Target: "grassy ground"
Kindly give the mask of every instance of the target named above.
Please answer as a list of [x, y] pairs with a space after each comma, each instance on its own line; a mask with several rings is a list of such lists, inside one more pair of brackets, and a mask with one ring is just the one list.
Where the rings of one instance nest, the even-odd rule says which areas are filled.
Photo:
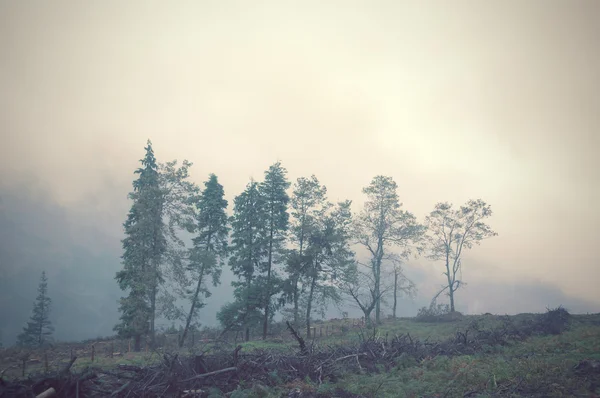
[[[322, 385], [317, 389], [322, 392], [332, 391], [341, 386], [350, 392], [367, 396], [386, 397], [449, 396], [463, 396], [472, 391], [474, 396], [483, 397], [501, 393], [505, 393], [525, 387], [533, 394], [538, 391], [543, 391], [542, 396], [567, 396], [577, 392], [583, 396], [590, 396], [590, 385], [582, 385], [582, 379], [573, 377], [573, 367], [585, 359], [593, 359], [600, 360], [600, 326], [581, 326], [558, 336], [533, 337], [524, 342], [505, 347], [492, 347], [486, 352], [471, 356], [462, 356], [451, 358], [442, 356], [424, 360], [420, 363], [408, 360], [389, 372], [376, 375], [348, 375], [342, 382]], [[596, 392], [600, 393], [600, 387]]]
[[[400, 361], [391, 369], [359, 374], [348, 373], [335, 382], [325, 380], [321, 385], [307, 380], [270, 388], [254, 386], [248, 386], [230, 397], [279, 397], [293, 388], [318, 396], [341, 396], [341, 391], [367, 397], [468, 397], [517, 396], [574, 396], [589, 397], [600, 393], [600, 375], [577, 375], [573, 367], [585, 360], [600, 361], [600, 315], [574, 315], [570, 329], [559, 335], [536, 336], [505, 346], [488, 346], [476, 354], [451, 357], [441, 356], [418, 361], [408, 357]], [[440, 341], [453, 337], [460, 330], [464, 331], [474, 320], [486, 329], [501, 324], [501, 318], [496, 316], [477, 316], [465, 316], [452, 321], [435, 323], [418, 322], [414, 319], [388, 320], [376, 330], [381, 337], [408, 334], [421, 340]], [[112, 368], [120, 364], [145, 366], [160, 360], [163, 355], [159, 352], [134, 352], [111, 358], [103, 353], [96, 354], [93, 364], [89, 356], [79, 356], [72, 370], [81, 370], [89, 366]], [[272, 340], [241, 343], [243, 353], [258, 350], [296, 351], [297, 347], [295, 340], [278, 338]], [[319, 337], [306, 342], [321, 345], [350, 344], [359, 340], [359, 333], [355, 328], [336, 335]], [[7, 350], [0, 354], [0, 372], [10, 366], [14, 367], [5, 372], [5, 377], [21, 377], [20, 361], [14, 352], [11, 358], [6, 357]], [[32, 354], [42, 361], [28, 366], [28, 372], [41, 372], [45, 367], [42, 353]], [[49, 358], [51, 370], [64, 366], [68, 358]], [[522, 314], [512, 317], [516, 323], [523, 323], [533, 318], [534, 314]], [[197, 353], [210, 345], [193, 349], [183, 349], [180, 354]], [[329, 327], [333, 325], [342, 330], [341, 320], [323, 323]]]
[[[439, 356], [418, 362], [408, 357], [388, 372], [383, 369], [379, 373], [347, 374], [337, 382], [325, 382], [319, 385], [306, 381], [268, 390], [246, 390], [245, 397], [279, 397], [292, 387], [308, 392], [313, 392], [314, 396], [343, 396], [343, 392], [368, 397], [489, 397], [500, 396], [577, 397], [593, 397], [600, 393], [600, 369], [593, 375], [578, 375], [573, 368], [585, 360], [600, 361], [600, 314], [574, 316], [570, 329], [559, 335], [536, 336], [505, 346], [486, 347], [481, 353], [453, 357]], [[464, 330], [475, 320], [484, 328], [490, 328], [501, 324], [501, 317], [489, 316], [466, 316], [451, 322], [435, 323], [424, 323], [411, 319], [401, 319], [384, 323], [378, 330], [379, 335], [409, 334], [416, 338], [438, 341], [453, 337], [458, 330]], [[326, 339], [318, 343], [349, 342], [358, 338], [355, 333], [340, 337]], [[517, 323], [524, 323], [532, 319], [535, 314], [521, 314], [511, 318]]]

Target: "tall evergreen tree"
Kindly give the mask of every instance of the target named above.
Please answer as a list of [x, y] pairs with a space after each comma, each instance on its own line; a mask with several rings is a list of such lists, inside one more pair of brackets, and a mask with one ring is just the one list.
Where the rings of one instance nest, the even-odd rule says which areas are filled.
[[269, 320], [271, 315], [271, 299], [276, 293], [275, 286], [280, 284], [278, 276], [273, 267], [274, 260], [278, 260], [283, 251], [289, 222], [288, 205], [290, 199], [286, 191], [290, 185], [286, 177], [287, 171], [282, 166], [280, 162], [275, 162], [265, 173], [265, 180], [259, 185], [259, 190], [264, 202], [266, 216], [267, 240], [267, 253], [265, 291], [264, 302], [263, 339], [267, 339]]
[[145, 158], [141, 160], [142, 167], [136, 170], [134, 174], [139, 174], [139, 178], [133, 182], [134, 191], [128, 197], [134, 201], [124, 225], [126, 238], [122, 240], [124, 252], [122, 257], [123, 263], [123, 269], [117, 273], [115, 278], [118, 282], [121, 289], [130, 291], [128, 296], [120, 301], [121, 322], [115, 326], [115, 330], [124, 337], [135, 337], [135, 350], [139, 351], [141, 347], [141, 337], [148, 331], [154, 344], [154, 325], [156, 313], [156, 299], [159, 285], [163, 280], [160, 267], [167, 245], [164, 234], [163, 213], [164, 196], [160, 186], [160, 178], [157, 164], [150, 140], [147, 141]]
[[41, 276], [40, 282], [38, 288], [38, 295], [34, 303], [33, 312], [28, 322], [26, 327], [23, 328], [23, 332], [18, 337], [18, 345], [25, 346], [41, 346], [46, 342], [53, 333], [54, 329], [49, 319], [49, 314], [51, 306], [51, 300], [48, 295], [47, 278], [44, 270]]
[[[268, 250], [265, 201], [258, 188], [259, 184], [252, 180], [243, 192], [234, 199], [234, 213], [231, 219], [232, 234], [231, 239], [231, 255], [229, 262], [232, 272], [239, 278], [239, 282], [234, 282], [236, 303], [224, 306], [218, 316], [220, 320], [234, 320], [245, 329], [245, 339], [249, 340], [250, 327], [258, 309], [262, 307], [264, 292], [256, 287], [259, 282], [258, 276], [264, 266], [265, 259], [268, 254]], [[225, 329], [231, 328], [232, 324], [224, 324]], [[235, 313], [235, 317], [226, 314]]]
[[199, 295], [202, 291], [207, 298], [210, 293], [205, 286], [205, 279], [211, 276], [213, 285], [217, 286], [220, 282], [220, 278], [223, 262], [227, 252], [228, 222], [226, 211], [228, 203], [224, 198], [224, 190], [216, 175], [211, 174], [201, 195], [194, 199], [194, 206], [196, 210], [196, 224], [194, 229], [198, 234], [193, 240], [193, 248], [190, 248], [188, 269], [196, 281], [196, 288], [190, 298], [191, 305], [184, 330], [179, 342], [182, 347], [193, 317], [201, 306], [199, 302]]

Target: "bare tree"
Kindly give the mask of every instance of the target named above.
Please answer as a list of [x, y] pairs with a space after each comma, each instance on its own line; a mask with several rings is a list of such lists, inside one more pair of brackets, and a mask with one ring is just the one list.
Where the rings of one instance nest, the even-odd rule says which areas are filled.
[[362, 189], [368, 198], [361, 213], [356, 218], [354, 235], [357, 242], [368, 250], [371, 258], [367, 265], [370, 269], [373, 277], [374, 289], [374, 294], [377, 298], [375, 305], [376, 323], [380, 322], [381, 275], [383, 262], [393, 246], [402, 250], [402, 255], [409, 253], [422, 239], [424, 232], [424, 227], [417, 222], [416, 218], [412, 213], [402, 210], [397, 191], [397, 185], [391, 177], [375, 176], [369, 186]]
[[349, 278], [342, 286], [342, 292], [349, 296], [358, 308], [360, 308], [364, 315], [366, 324], [369, 327], [373, 326], [371, 314], [381, 299], [389, 290], [389, 286], [380, 284], [378, 285], [374, 277], [371, 272], [362, 272], [355, 268], [353, 278]]
[[461, 256], [464, 250], [472, 248], [474, 244], [479, 245], [482, 240], [499, 235], [482, 221], [492, 215], [491, 207], [482, 200], [477, 200], [469, 200], [466, 205], [462, 206], [458, 209], [453, 209], [451, 204], [445, 202], [436, 204], [435, 208], [426, 219], [426, 224], [428, 228], [427, 238], [429, 249], [428, 258], [437, 261], [445, 261], [445, 270], [444, 274], [447, 278], [447, 285], [435, 296], [434, 301], [445, 289], [450, 299], [450, 311], [455, 312], [455, 305], [454, 294], [463, 283], [461, 279], [456, 278], [462, 268]]
[[402, 260], [400, 256], [394, 253], [387, 257], [392, 266], [391, 274], [393, 275], [393, 306], [392, 308], [393, 318], [396, 318], [398, 295], [403, 294], [412, 298], [416, 293], [416, 286], [413, 281], [408, 278], [404, 273], [402, 265]]

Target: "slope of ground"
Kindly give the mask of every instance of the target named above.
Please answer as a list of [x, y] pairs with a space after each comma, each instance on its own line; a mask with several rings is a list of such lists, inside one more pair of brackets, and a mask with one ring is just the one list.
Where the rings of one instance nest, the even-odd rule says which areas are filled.
[[[166, 345], [154, 352], [124, 353], [128, 348], [113, 341], [95, 342], [93, 363], [89, 350], [91, 342], [74, 347], [75, 360], [69, 372], [63, 372], [70, 358], [58, 357], [57, 352], [71, 351], [66, 345], [49, 352], [20, 352], [15, 349], [3, 350], [0, 356], [0, 367], [4, 380], [0, 386], [0, 396], [32, 396], [53, 386], [60, 396], [72, 396], [80, 390], [80, 396], [158, 396], [267, 397], [487, 397], [511, 396], [546, 397], [558, 396], [589, 397], [600, 393], [600, 314], [571, 316], [564, 310], [558, 309], [544, 314], [523, 314], [511, 317], [484, 316], [465, 316], [433, 322], [420, 322], [415, 319], [388, 320], [375, 330], [353, 327], [349, 320], [334, 320], [316, 324], [315, 338], [303, 340], [307, 347], [303, 354], [299, 348], [299, 341], [280, 327], [281, 333], [271, 340], [240, 343], [219, 341], [207, 342], [196, 339], [194, 346], [177, 351]], [[37, 363], [27, 365], [28, 379], [22, 379], [23, 355], [37, 358]]]

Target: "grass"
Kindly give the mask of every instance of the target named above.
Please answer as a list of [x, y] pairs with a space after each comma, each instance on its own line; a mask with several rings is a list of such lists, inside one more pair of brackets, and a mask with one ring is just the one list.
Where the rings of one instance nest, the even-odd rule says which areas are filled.
[[532, 337], [524, 342], [505, 347], [498, 347], [474, 356], [460, 356], [452, 358], [442, 356], [416, 363], [410, 362], [397, 366], [391, 372], [374, 375], [360, 374], [346, 376], [342, 382], [329, 384], [320, 388], [334, 390], [342, 386], [350, 392], [367, 396], [388, 397], [461, 396], [472, 390], [475, 396], [484, 397], [502, 393], [510, 396], [510, 390], [516, 388], [529, 390], [533, 394], [539, 390], [543, 396], [567, 396], [576, 393], [589, 397], [589, 385], [583, 385], [580, 379], [573, 377], [573, 367], [581, 361], [587, 359], [600, 360], [600, 327], [595, 327], [580, 327], [557, 336]]
[[[573, 367], [584, 360], [600, 360], [600, 314], [592, 315], [575, 315], [569, 330], [559, 335], [536, 336], [505, 346], [488, 346], [474, 355], [465, 355], [452, 357], [440, 356], [417, 361], [411, 357], [403, 357], [396, 361], [395, 366], [387, 371], [382, 368], [375, 372], [347, 373], [335, 382], [326, 380], [320, 385], [306, 379], [274, 387], [244, 385], [232, 397], [279, 397], [291, 389], [295, 388], [323, 396], [335, 396], [342, 391], [367, 397], [433, 397], [554, 396], [589, 396], [600, 393], [600, 375], [584, 377], [575, 375]], [[454, 337], [458, 330], [464, 330], [475, 320], [484, 328], [490, 328], [501, 324], [501, 317], [487, 315], [483, 316], [465, 316], [452, 321], [435, 323], [426, 323], [410, 318], [385, 321], [376, 331], [382, 336], [408, 334], [421, 340], [439, 341]], [[130, 353], [112, 359], [103, 354], [96, 355], [93, 363], [88, 355], [79, 357], [72, 368], [77, 371], [91, 366], [109, 368], [122, 364], [144, 366], [160, 361], [163, 355], [158, 352]], [[260, 340], [241, 343], [243, 352], [258, 350], [268, 350], [292, 352], [298, 349], [294, 340], [278, 338], [271, 340]], [[360, 335], [355, 328], [345, 333], [314, 338], [314, 343], [322, 345], [347, 344], [358, 341]], [[534, 318], [535, 314], [521, 314], [511, 318], [517, 323], [525, 323]], [[16, 358], [2, 357], [6, 350], [0, 354], [0, 372]], [[20, 377], [21, 370], [18, 366], [4, 374], [10, 377]], [[68, 362], [68, 358], [56, 358], [52, 366], [58, 367]], [[43, 362], [27, 368], [32, 372], [40, 372], [44, 366]], [[321, 324], [341, 328], [340, 320]], [[191, 354], [190, 349], [183, 349], [180, 354]], [[210, 396], [219, 396], [217, 391]]]

